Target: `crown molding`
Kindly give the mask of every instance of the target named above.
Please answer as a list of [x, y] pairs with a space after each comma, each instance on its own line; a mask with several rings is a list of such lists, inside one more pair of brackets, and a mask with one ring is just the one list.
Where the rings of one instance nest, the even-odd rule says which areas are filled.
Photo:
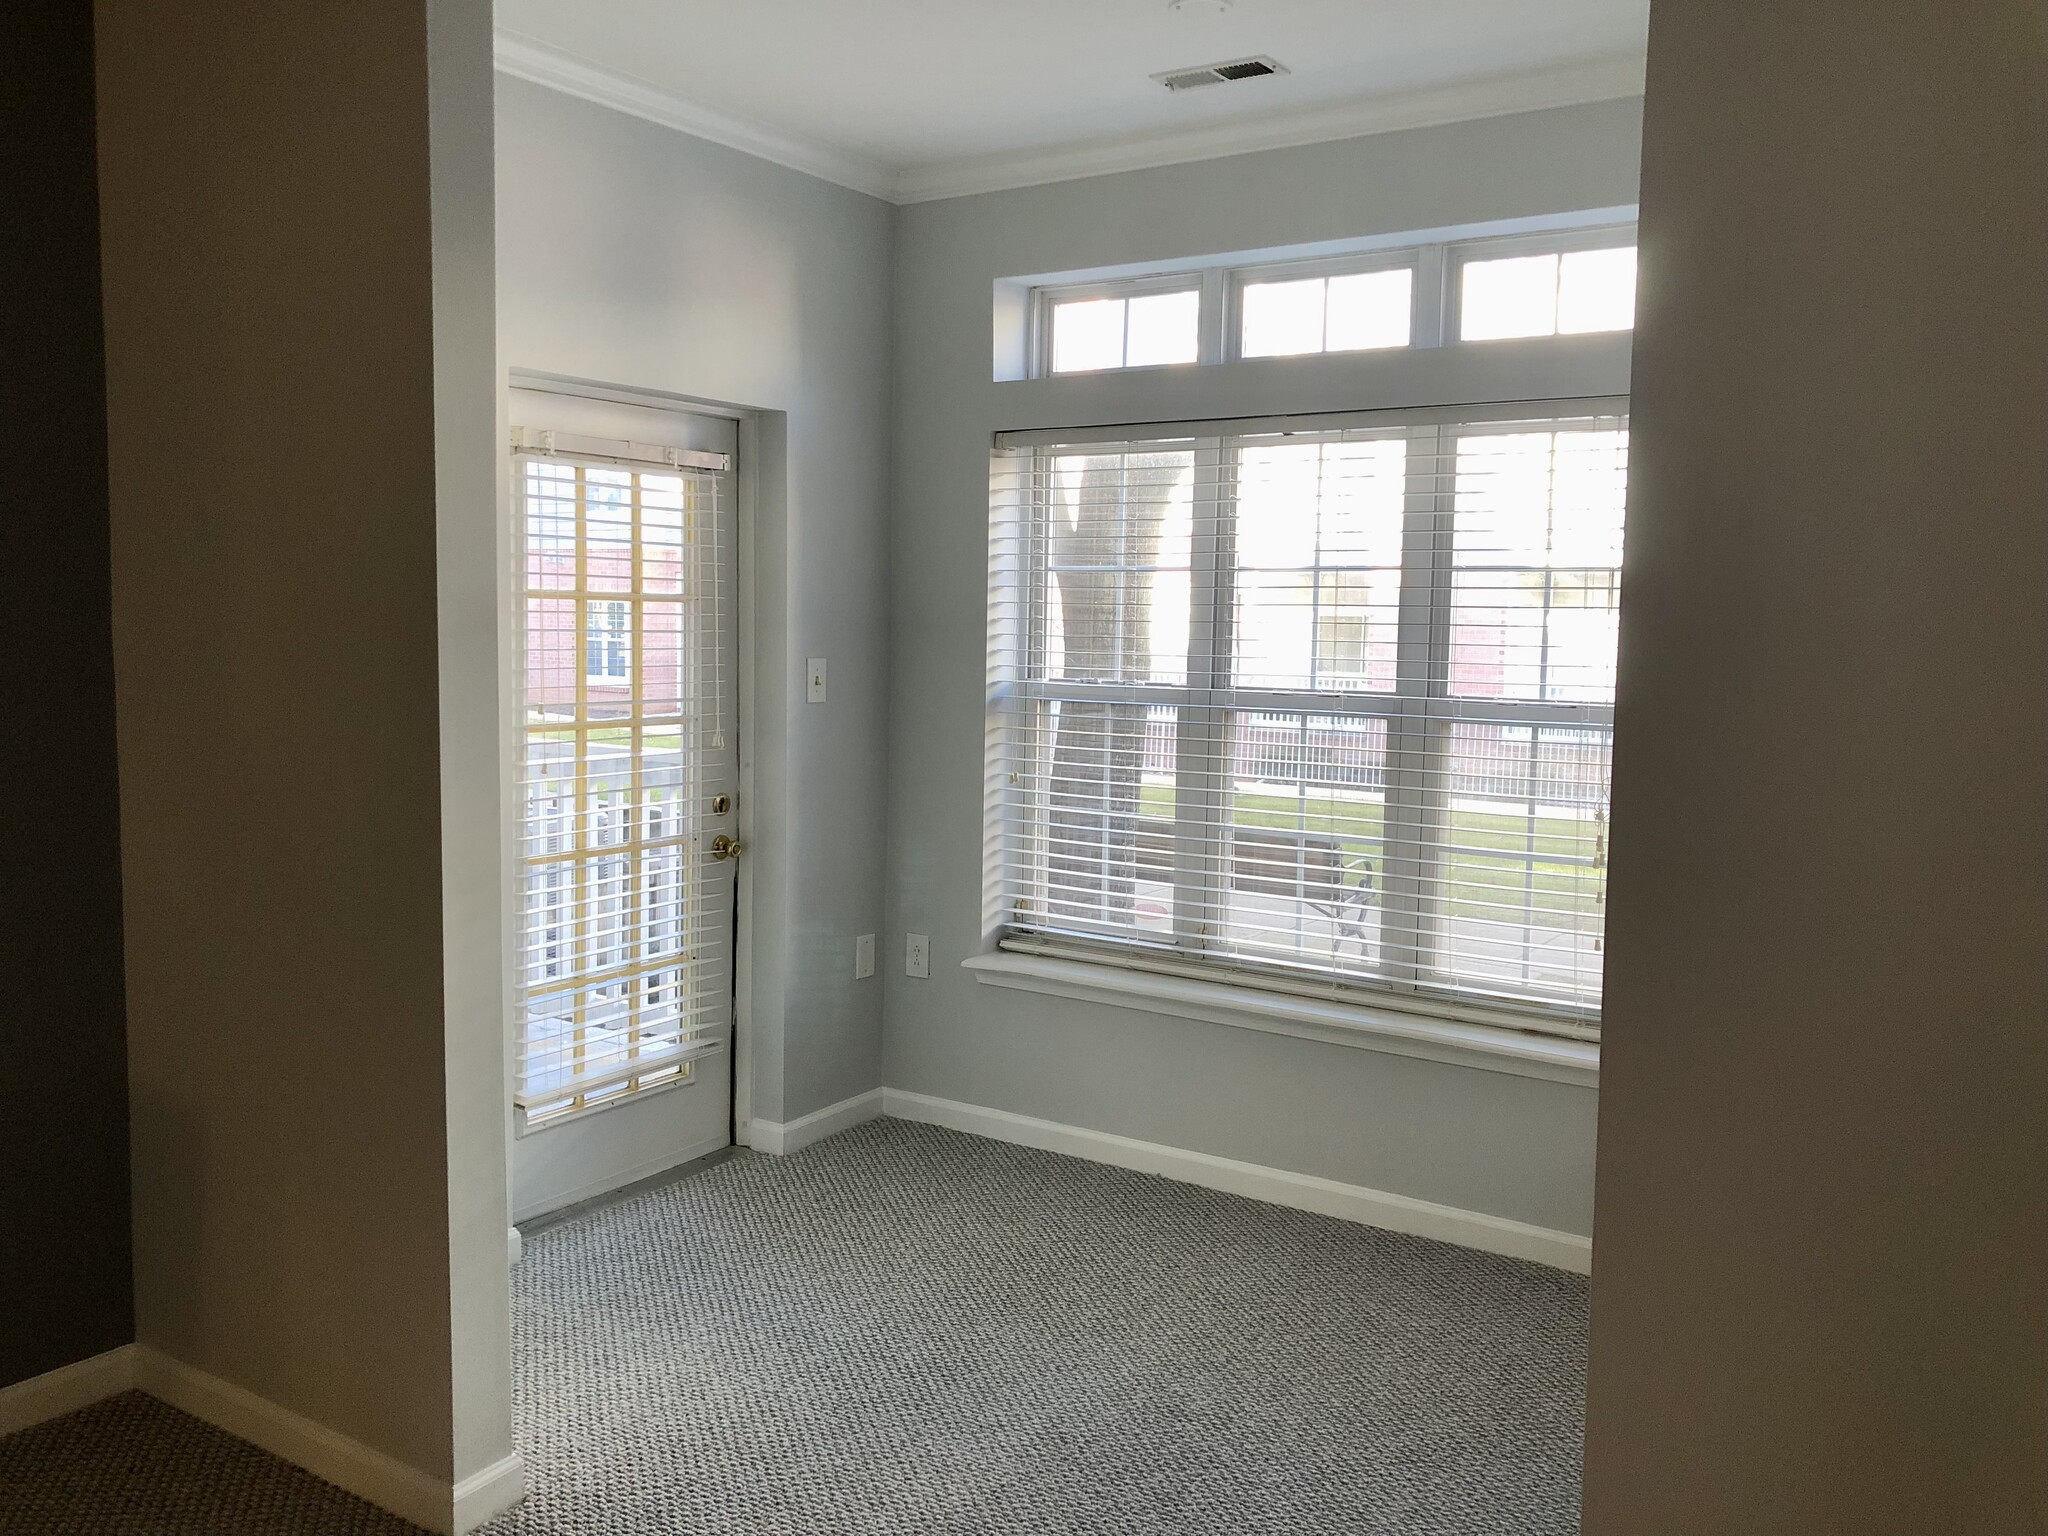
[[643, 81], [624, 76], [516, 34], [500, 31], [494, 35], [494, 64], [500, 72], [659, 124], [878, 198], [895, 201], [895, 179], [888, 168], [833, 147], [775, 132], [689, 101]]
[[498, 71], [898, 204], [917, 203], [1431, 126], [1636, 96], [1643, 92], [1644, 66], [1641, 56], [1617, 57], [1546, 71], [1447, 86], [1297, 113], [1051, 149], [936, 162], [896, 169], [834, 147], [752, 124], [511, 32], [495, 35], [495, 61]]
[[1374, 98], [1334, 107], [1055, 149], [912, 166], [896, 175], [893, 201], [916, 203], [1325, 142], [1642, 95], [1644, 87], [1644, 59], [1630, 55], [1550, 70]]

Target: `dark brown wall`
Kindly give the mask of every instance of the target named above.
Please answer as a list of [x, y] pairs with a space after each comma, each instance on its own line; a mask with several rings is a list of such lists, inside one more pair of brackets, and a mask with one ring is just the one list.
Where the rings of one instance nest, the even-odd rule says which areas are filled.
[[2048, 476], [2048, 14], [2036, 0], [1867, 0], [1852, 6], [1765, 0], [1653, 0], [1641, 206], [1642, 282], [1618, 718], [1585, 1505], [1588, 1536], [1874, 1536], [2048, 1531]]
[[0, 421], [0, 560], [8, 729], [0, 750], [0, 1143], [0, 1386], [26, 1378], [132, 1340], [128, 1142], [97, 204], [91, 6], [81, 0], [14, 0], [0, 8]]

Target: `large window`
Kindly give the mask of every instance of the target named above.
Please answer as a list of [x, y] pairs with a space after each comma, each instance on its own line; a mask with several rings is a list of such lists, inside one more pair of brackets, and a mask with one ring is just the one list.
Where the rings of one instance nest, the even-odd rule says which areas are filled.
[[1607, 795], [1626, 442], [1620, 405], [1594, 414], [1448, 411], [1316, 420], [1293, 430], [1199, 429], [1130, 441], [1010, 439], [998, 449], [992, 477], [990, 798], [992, 915], [1009, 947], [1059, 949], [1168, 969], [1207, 968], [1287, 987], [1344, 987], [1585, 1034], [1598, 1019]]

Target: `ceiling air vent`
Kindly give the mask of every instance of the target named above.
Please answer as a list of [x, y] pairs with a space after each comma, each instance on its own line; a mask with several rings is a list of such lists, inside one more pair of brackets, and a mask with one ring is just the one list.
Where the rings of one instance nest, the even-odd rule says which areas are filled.
[[1208, 65], [1181, 69], [1155, 74], [1150, 77], [1172, 91], [1180, 91], [1206, 85], [1285, 74], [1288, 69], [1269, 56], [1259, 56]]

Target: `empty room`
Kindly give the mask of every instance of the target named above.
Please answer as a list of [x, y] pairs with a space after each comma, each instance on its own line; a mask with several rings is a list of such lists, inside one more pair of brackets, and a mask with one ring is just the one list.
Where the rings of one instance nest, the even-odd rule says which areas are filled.
[[5, 471], [14, 697], [52, 738], [8, 764], [6, 1114], [0, 1128], [0, 1536], [1088, 1533], [1747, 1536], [2048, 1531], [2048, 602], [2048, 20], [2035, 0], [1824, 6], [1756, 0], [757, 0], [367, 0], [350, 5], [25, 0], [6, 14]]

